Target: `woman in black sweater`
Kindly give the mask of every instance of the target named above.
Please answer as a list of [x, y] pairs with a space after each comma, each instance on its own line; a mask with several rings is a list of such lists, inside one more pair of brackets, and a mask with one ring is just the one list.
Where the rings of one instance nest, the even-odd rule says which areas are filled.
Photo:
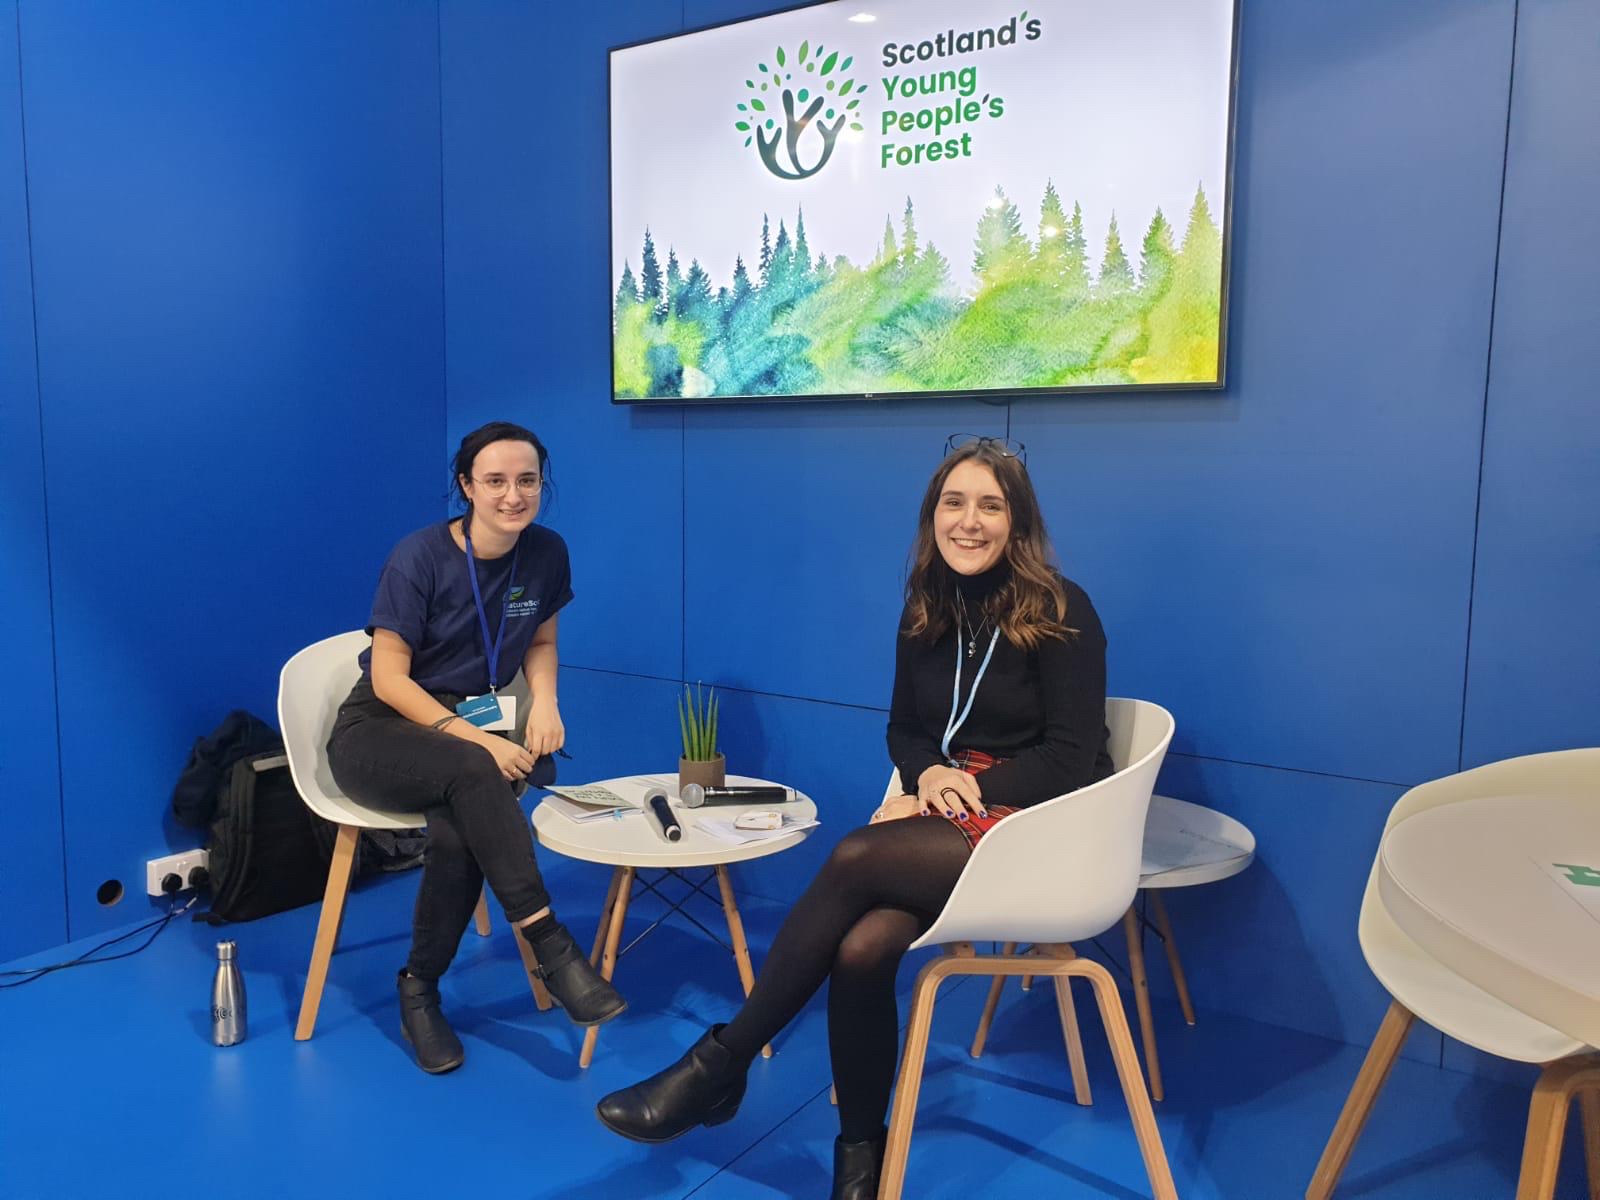
[[682, 1059], [657, 1075], [601, 1099], [597, 1113], [609, 1128], [636, 1141], [659, 1142], [732, 1118], [742, 1098], [748, 1066], [760, 1049], [794, 1017], [825, 980], [829, 980], [829, 1036], [841, 1131], [835, 1146], [833, 1200], [870, 1200], [875, 1197], [898, 1046], [895, 972], [904, 953], [938, 915], [982, 835], [1005, 815], [1105, 778], [1113, 769], [1106, 749], [1104, 632], [1086, 593], [1056, 572], [1038, 503], [1017, 446], [994, 438], [954, 439], [922, 502], [899, 635], [888, 734], [889, 751], [906, 792], [883, 803], [867, 826], [846, 835], [783, 923], [750, 997], [729, 1024], [714, 1026]]

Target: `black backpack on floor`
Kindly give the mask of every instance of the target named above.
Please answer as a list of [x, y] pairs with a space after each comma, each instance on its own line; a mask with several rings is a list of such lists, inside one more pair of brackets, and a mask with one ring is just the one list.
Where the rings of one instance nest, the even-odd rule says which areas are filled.
[[318, 901], [324, 895], [337, 827], [310, 811], [298, 794], [281, 752], [254, 755], [234, 763], [212, 818], [208, 843], [213, 894], [210, 921], [248, 921]]
[[[279, 736], [255, 716], [236, 710], [209, 736], [197, 740], [174, 793], [174, 814], [185, 824], [207, 827], [212, 910], [195, 918], [215, 924], [252, 920], [321, 900], [324, 893], [338, 827], [310, 811], [295, 788]], [[425, 835], [423, 830], [363, 830], [358, 846], [357, 874], [407, 869], [420, 864]]]

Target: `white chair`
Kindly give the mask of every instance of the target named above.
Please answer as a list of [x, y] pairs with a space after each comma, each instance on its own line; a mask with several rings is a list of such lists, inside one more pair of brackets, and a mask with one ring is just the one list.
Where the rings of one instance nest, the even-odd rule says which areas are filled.
[[[1246, 826], [1229, 816], [1207, 807], [1155, 794], [1151, 799], [1145, 827], [1139, 888], [1153, 914], [1157, 932], [1162, 941], [1186, 1024], [1194, 1026], [1196, 1019], [1170, 919], [1160, 893], [1164, 890], [1214, 882], [1240, 873], [1254, 860], [1255, 838]], [[1143, 949], [1144, 920], [1134, 904], [1121, 918], [1129, 956], [1129, 969], [1141, 1031], [1152, 1099], [1160, 1101], [1165, 1098], [1152, 1016], [1147, 969]], [[980, 1058], [1005, 979], [996, 977], [970, 1052]], [[1021, 984], [1026, 991], [1032, 980], [1025, 975]]]
[[[1393, 998], [1345, 1103], [1306, 1192], [1307, 1200], [1325, 1200], [1333, 1194], [1376, 1098], [1417, 1017], [1451, 1037], [1490, 1054], [1517, 1061], [1546, 1064], [1531, 1105], [1518, 1200], [1552, 1197], [1562, 1135], [1572, 1095], [1582, 1095], [1591, 1195], [1600, 1197], [1600, 1060], [1582, 1053], [1590, 1048], [1524, 1014], [1478, 988], [1430, 956], [1398, 927], [1381, 899], [1376, 859], [1360, 909], [1359, 940], [1368, 965]], [[1531, 755], [1498, 762], [1414, 787], [1401, 796], [1391, 811], [1384, 831], [1424, 810], [1461, 801], [1501, 795], [1565, 795], [1600, 792], [1600, 750], [1590, 749]]]
[[[937, 920], [912, 948], [944, 944], [949, 953], [925, 966], [919, 975], [892, 1112], [879, 1192], [880, 1200], [900, 1200], [937, 989], [948, 975], [1047, 976], [1054, 979], [1078, 1101], [1088, 1103], [1088, 1089], [1068, 983], [1073, 976], [1087, 976], [1094, 990], [1155, 1200], [1176, 1200], [1176, 1192], [1117, 987], [1104, 966], [1077, 957], [1069, 943], [1094, 937], [1118, 922], [1138, 887], [1145, 813], [1175, 724], [1170, 714], [1153, 703], [1115, 698], [1106, 702], [1111, 754], [1119, 769], [1112, 777], [1015, 814], [995, 826], [977, 846]], [[975, 942], [1033, 943], [1035, 954], [978, 955]]]
[[[356, 630], [319, 641], [294, 654], [281, 670], [277, 712], [292, 778], [304, 802], [313, 812], [339, 827], [295, 1033], [296, 1040], [307, 1040], [312, 1036], [331, 958], [336, 947], [361, 829], [408, 829], [425, 825], [424, 814], [383, 810], [363, 805], [344, 795], [333, 780], [324, 751], [339, 707], [359, 677], [358, 655], [371, 641], [365, 633]], [[525, 940], [515, 937], [540, 1011], [550, 1008], [550, 999], [532, 970], [535, 965]], [[487, 902], [481, 894], [474, 919], [479, 935], [489, 935]]]

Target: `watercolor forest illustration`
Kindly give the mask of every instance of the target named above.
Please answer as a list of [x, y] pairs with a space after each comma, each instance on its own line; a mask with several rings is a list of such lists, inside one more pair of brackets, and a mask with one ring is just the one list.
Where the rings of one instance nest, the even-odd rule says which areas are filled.
[[970, 254], [975, 294], [965, 296], [953, 284], [946, 252], [919, 239], [913, 202], [886, 220], [881, 246], [870, 262], [859, 265], [809, 245], [802, 209], [791, 231], [781, 218], [775, 232], [764, 215], [750, 262], [740, 255], [728, 283], [717, 286], [696, 258], [685, 268], [674, 246], [667, 249], [665, 267], [649, 230], [644, 233], [638, 276], [626, 262], [614, 296], [613, 387], [616, 399], [789, 396], [1202, 383], [1217, 381], [1222, 279], [1222, 234], [1199, 187], [1180, 232], [1157, 207], [1136, 247], [1125, 243], [1114, 215], [1097, 253], [1087, 243], [1079, 204], [1069, 213], [1053, 184], [1047, 184], [1033, 230], [1025, 230], [1020, 209], [999, 188], [977, 222]]

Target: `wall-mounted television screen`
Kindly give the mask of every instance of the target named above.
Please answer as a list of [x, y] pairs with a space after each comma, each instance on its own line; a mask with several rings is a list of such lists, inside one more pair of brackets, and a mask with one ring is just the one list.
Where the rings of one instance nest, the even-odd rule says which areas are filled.
[[971, 395], [1219, 387], [1223, 377], [1236, 0], [837, 0], [612, 50], [610, 55], [610, 207], [613, 400], [621, 403]]

